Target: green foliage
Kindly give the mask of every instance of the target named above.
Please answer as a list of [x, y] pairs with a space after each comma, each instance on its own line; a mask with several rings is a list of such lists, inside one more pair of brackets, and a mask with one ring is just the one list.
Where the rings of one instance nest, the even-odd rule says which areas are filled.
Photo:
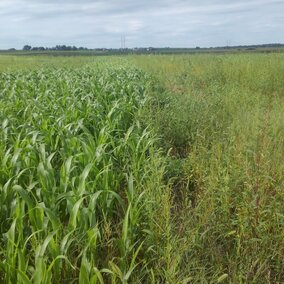
[[192, 282], [201, 283], [207, 282], [212, 283], [222, 282], [237, 283], [282, 283], [284, 279], [283, 261], [284, 255], [283, 247], [284, 185], [284, 164], [282, 158], [284, 154], [284, 102], [283, 97], [284, 67], [282, 54], [261, 55], [256, 54], [217, 56], [210, 55], [159, 57], [151, 57], [151, 61], [135, 57], [135, 63], [153, 74], [164, 88], [163, 92], [157, 96], [153, 95], [149, 104], [150, 114], [144, 115], [157, 131], [163, 152], [169, 156], [165, 176], [173, 182], [174, 207], [177, 213], [172, 215], [176, 218], [176, 233], [180, 242], [178, 248], [180, 258], [177, 270], [180, 276], [192, 276]]
[[9, 57], [0, 57], [0, 151], [0, 282], [7, 283], [270, 283], [282, 283], [284, 279], [283, 262], [284, 254], [283, 205], [284, 165], [282, 159], [284, 155], [284, 75], [283, 54], [204, 55], [186, 56], [141, 56], [97, 58]]
[[155, 184], [151, 185], [152, 179], [161, 184], [162, 174], [153, 146], [155, 139], [154, 134], [141, 126], [138, 115], [146, 100], [145, 92], [149, 79], [144, 73], [137, 70], [118, 67], [106, 67], [102, 64], [96, 66], [77, 69], [41, 69], [0, 74], [1, 102], [0, 158], [1, 162], [0, 177], [1, 212], [0, 219], [0, 236], [1, 282], [10, 283], [43, 283], [60, 282], [101, 283], [120, 280], [124, 284], [134, 277], [146, 278], [148, 262], [155, 260], [151, 255], [156, 249], [149, 240], [150, 227], [148, 222], [154, 213], [151, 208], [157, 196], [149, 194], [155, 189]]

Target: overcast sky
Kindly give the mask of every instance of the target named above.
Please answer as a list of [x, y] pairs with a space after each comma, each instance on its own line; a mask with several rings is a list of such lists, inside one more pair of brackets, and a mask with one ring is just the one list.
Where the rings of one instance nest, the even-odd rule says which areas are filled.
[[53, 46], [57, 44], [62, 44], [89, 47], [121, 47], [121, 35], [126, 35], [126, 47], [147, 46], [161, 47], [166, 46], [174, 47], [217, 46], [247, 44], [254, 44], [279, 42], [284, 43], [284, 0], [142, 0], [138, 1], [134, 0], [0, 0], [0, 49], [15, 47], [20, 49], [25, 43], [34, 46]]

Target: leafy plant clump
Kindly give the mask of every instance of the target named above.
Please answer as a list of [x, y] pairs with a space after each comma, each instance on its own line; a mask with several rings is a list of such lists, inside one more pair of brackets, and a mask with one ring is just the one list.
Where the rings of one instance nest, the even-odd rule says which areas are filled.
[[163, 173], [163, 164], [153, 146], [156, 137], [151, 131], [141, 125], [138, 113], [145, 103], [147, 87], [150, 79], [146, 74], [134, 68], [110, 67], [99, 65], [95, 67], [86, 67], [78, 69], [42, 69], [0, 74], [0, 106], [1, 110], [0, 153], [1, 166], [0, 173], [0, 281], [7, 283], [81, 283], [126, 282], [133, 278], [137, 282], [154, 275], [151, 271], [151, 263], [155, 262], [157, 251], [154, 229], [159, 208], [153, 205], [163, 197], [158, 193]]

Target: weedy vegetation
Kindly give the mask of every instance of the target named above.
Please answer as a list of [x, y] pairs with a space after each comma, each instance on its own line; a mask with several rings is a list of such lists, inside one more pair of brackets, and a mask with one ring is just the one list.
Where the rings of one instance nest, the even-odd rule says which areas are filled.
[[284, 279], [284, 162], [284, 54], [275, 54], [140, 56], [93, 58], [8, 57], [0, 56], [0, 283], [204, 283], [282, 283]]

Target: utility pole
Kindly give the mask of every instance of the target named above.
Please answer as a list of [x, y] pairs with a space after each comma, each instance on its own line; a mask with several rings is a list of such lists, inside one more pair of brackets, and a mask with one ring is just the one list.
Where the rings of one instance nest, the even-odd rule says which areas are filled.
[[124, 50], [126, 49], [126, 39], [125, 35], [121, 35], [121, 49]]
[[226, 46], [228, 50], [231, 44], [231, 40], [227, 40], [226, 42]]

